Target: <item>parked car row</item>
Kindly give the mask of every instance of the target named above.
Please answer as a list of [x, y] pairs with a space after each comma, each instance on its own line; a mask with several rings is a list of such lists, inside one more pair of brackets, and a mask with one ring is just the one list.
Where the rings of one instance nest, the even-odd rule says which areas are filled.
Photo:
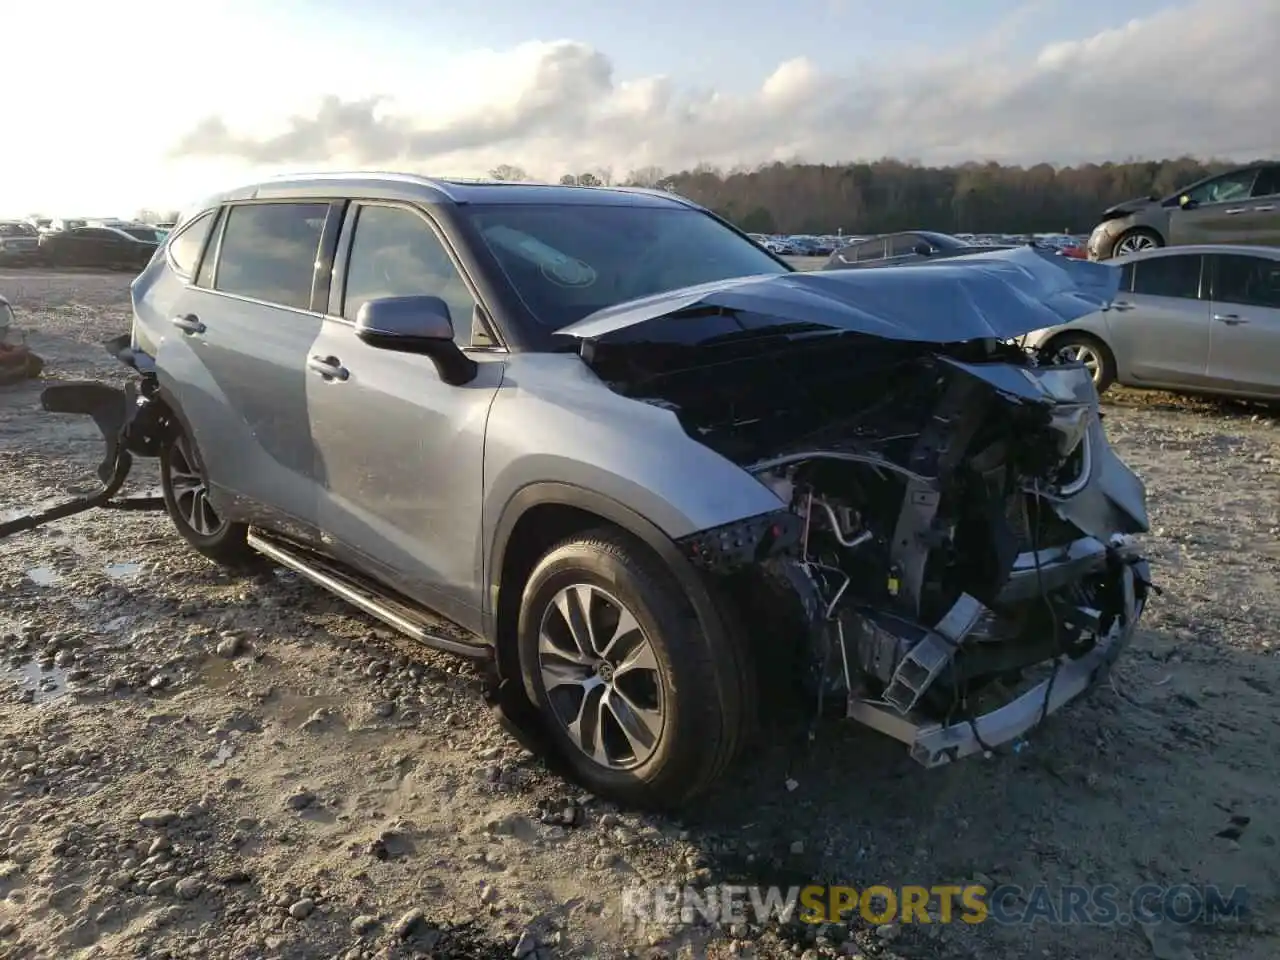
[[68, 267], [99, 267], [140, 270], [149, 262], [168, 232], [149, 225], [123, 221], [59, 221], [79, 224], [71, 227], [43, 230], [28, 221], [0, 221], [0, 265], [38, 265]]

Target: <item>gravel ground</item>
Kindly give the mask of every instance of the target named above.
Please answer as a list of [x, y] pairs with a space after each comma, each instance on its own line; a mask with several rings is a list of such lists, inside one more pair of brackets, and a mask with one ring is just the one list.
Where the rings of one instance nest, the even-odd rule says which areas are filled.
[[[926, 773], [890, 741], [834, 721], [808, 743], [795, 720], [779, 718], [721, 791], [681, 822], [611, 809], [558, 779], [503, 734], [484, 706], [473, 667], [415, 647], [286, 572], [229, 577], [185, 548], [162, 515], [93, 512], [0, 543], [0, 957], [300, 958], [713, 956], [1075, 958], [1273, 958], [1280, 954], [1277, 865], [1280, 661], [1274, 624], [1280, 619], [1280, 434], [1274, 412], [1119, 391], [1105, 407], [1112, 440], [1149, 483], [1154, 532], [1146, 539], [1163, 595], [1153, 601], [1139, 636], [1109, 683], [1051, 720], [1019, 750]], [[1250, 911], [1241, 921], [1184, 927], [904, 925], [637, 928], [620, 917], [620, 889], [637, 880], [790, 884], [811, 879], [843, 883], [1113, 884], [1126, 893], [1145, 883], [1247, 885]], [[0, 271], [0, 283], [52, 378], [121, 377], [98, 343], [128, 328], [127, 277]], [[100, 448], [89, 422], [39, 413], [38, 382], [0, 390], [0, 517], [85, 487]], [[138, 489], [154, 484], [154, 470], [144, 461]]]

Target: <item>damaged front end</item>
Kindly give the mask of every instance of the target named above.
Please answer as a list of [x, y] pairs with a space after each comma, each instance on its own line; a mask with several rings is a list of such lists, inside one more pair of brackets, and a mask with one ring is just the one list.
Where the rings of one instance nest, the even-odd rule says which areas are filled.
[[672, 409], [689, 435], [721, 452], [774, 491], [784, 505], [779, 511], [687, 537], [685, 552], [744, 606], [747, 621], [764, 627], [766, 646], [794, 646], [804, 678], [820, 703], [844, 701], [846, 715], [908, 744], [913, 758], [930, 767], [1014, 741], [1102, 677], [1131, 637], [1151, 589], [1150, 570], [1131, 537], [1148, 529], [1144, 487], [1107, 443], [1093, 382], [1081, 365], [1043, 366], [1011, 342], [1021, 332], [1100, 308], [1115, 294], [1114, 267], [1045, 258], [1036, 251], [1014, 250], [923, 268], [841, 273], [845, 286], [796, 275], [711, 291], [694, 303], [602, 332], [599, 317], [582, 350], [585, 358], [616, 391]]

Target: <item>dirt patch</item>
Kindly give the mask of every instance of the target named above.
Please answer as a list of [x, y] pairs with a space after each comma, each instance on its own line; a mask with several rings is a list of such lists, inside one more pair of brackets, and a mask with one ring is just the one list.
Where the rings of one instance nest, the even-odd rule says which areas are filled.
[[[502, 733], [481, 703], [479, 678], [467, 664], [416, 648], [285, 571], [230, 577], [186, 549], [161, 515], [88, 514], [0, 543], [0, 957], [436, 957], [686, 955], [1074, 958], [1271, 958], [1277, 955], [1280, 638], [1280, 429], [1273, 414], [1226, 405], [1120, 392], [1105, 408], [1114, 443], [1149, 483], [1154, 530], [1147, 540], [1162, 593], [1111, 682], [1045, 725], [1019, 750], [926, 773], [893, 743], [833, 721], [807, 743], [802, 725], [779, 719], [716, 795], [681, 822], [614, 810], [556, 778]], [[620, 891], [636, 880], [790, 884], [811, 879], [853, 884], [1114, 884], [1123, 895], [1145, 884], [1247, 886], [1249, 911], [1240, 921], [1146, 934], [1135, 926], [949, 925], [736, 926], [729, 930], [637, 928], [622, 920]], [[127, 277], [31, 272], [0, 273], [0, 283], [52, 378], [123, 377], [98, 343], [128, 329]], [[88, 421], [41, 414], [37, 382], [0, 389], [0, 517], [87, 487], [101, 449]], [[144, 468], [137, 491], [155, 483]]]

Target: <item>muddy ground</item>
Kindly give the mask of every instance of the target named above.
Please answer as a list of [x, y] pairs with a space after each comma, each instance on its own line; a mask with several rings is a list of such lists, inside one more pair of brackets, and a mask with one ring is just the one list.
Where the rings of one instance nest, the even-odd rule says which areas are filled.
[[[185, 548], [162, 515], [90, 513], [0, 543], [0, 957], [294, 958], [685, 955], [1045, 958], [1273, 958], [1279, 954], [1280, 648], [1280, 429], [1274, 412], [1119, 391], [1105, 406], [1112, 440], [1149, 483], [1154, 530], [1146, 539], [1162, 592], [1111, 682], [1049, 721], [1022, 749], [926, 773], [880, 736], [829, 721], [806, 747], [803, 724], [779, 720], [706, 805], [679, 821], [614, 810], [558, 779], [502, 733], [481, 700], [480, 678], [470, 666], [413, 646], [286, 572], [229, 577]], [[1238, 920], [1145, 930], [1135, 926], [872, 925], [859, 918], [842, 927], [636, 928], [620, 919], [620, 890], [636, 879], [792, 883], [803, 877], [845, 883], [1115, 884], [1123, 897], [1142, 884], [1247, 886], [1249, 911]], [[121, 377], [98, 342], [127, 329], [127, 276], [6, 271], [0, 281], [51, 378]], [[86, 484], [100, 449], [89, 422], [40, 414], [35, 383], [0, 389], [0, 515], [57, 499]]]

